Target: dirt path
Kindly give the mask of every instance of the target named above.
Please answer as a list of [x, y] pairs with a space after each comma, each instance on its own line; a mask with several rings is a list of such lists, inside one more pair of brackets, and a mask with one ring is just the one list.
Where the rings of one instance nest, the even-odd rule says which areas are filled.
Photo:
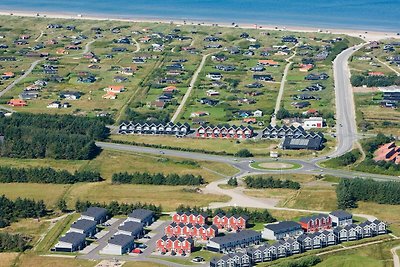
[[181, 102], [179, 106], [175, 112], [171, 120], [171, 122], [175, 122], [185, 105], [197, 80], [198, 76], [203, 68], [204, 65], [208, 56], [212, 54], [213, 53], [208, 53], [210, 54], [203, 55], [201, 62], [199, 66], [195, 72], [190, 82], [188, 89]]
[[381, 61], [380, 59], [376, 58], [377, 61], [384, 65], [391, 70], [396, 73], [397, 76], [400, 76], [400, 71], [399, 71], [395, 69], [386, 62]]
[[349, 250], [362, 247], [368, 246], [385, 242], [392, 239], [388, 238], [390, 239], [379, 240], [357, 245], [346, 247], [341, 248], [329, 251], [323, 252], [316, 254], [318, 256], [334, 253], [338, 252], [343, 251]]
[[391, 252], [393, 256], [394, 267], [400, 267], [400, 262], [398, 254], [397, 255], [396, 250], [400, 250], [400, 245], [398, 246], [397, 246], [391, 249]]
[[[287, 77], [288, 72], [293, 62], [290, 61], [292, 58], [296, 56], [296, 51], [294, 51], [294, 54], [285, 60], [285, 61], [289, 63], [286, 66], [284, 70], [283, 76], [280, 85], [280, 87], [278, 95], [276, 102], [274, 113], [275, 116], [271, 117], [271, 125], [274, 126], [276, 125], [276, 115], [279, 110], [280, 110], [281, 102], [283, 96], [285, 84]], [[293, 47], [293, 48], [297, 46], [297, 45]]]

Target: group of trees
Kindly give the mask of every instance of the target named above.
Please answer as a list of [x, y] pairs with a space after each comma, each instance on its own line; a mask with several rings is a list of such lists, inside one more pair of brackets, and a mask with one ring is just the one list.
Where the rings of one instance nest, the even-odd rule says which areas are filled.
[[0, 118], [0, 134], [5, 137], [0, 148], [1, 156], [20, 158], [37, 158], [74, 159], [81, 160], [94, 158], [99, 153], [99, 149], [95, 144], [95, 140], [104, 140], [109, 134], [109, 130], [101, 120], [94, 118], [80, 117], [68, 115], [26, 114], [21, 113], [17, 113], [12, 116]]
[[80, 182], [97, 182], [102, 180], [99, 172], [89, 171], [75, 171], [73, 174], [65, 170], [57, 170], [50, 168], [16, 168], [5, 166], [0, 166], [0, 183], [42, 183], [65, 184], [72, 184]]
[[350, 165], [356, 162], [361, 156], [361, 152], [357, 149], [354, 149], [338, 157], [330, 159], [330, 160], [325, 162], [325, 165], [329, 167], [346, 166]]
[[18, 234], [0, 233], [0, 252], [21, 252], [25, 251], [28, 247], [28, 242], [29, 244], [30, 238], [29, 237]]
[[0, 228], [6, 227], [12, 222], [22, 218], [34, 218], [41, 217], [46, 215], [46, 206], [42, 200], [36, 201], [34, 200], [17, 198], [14, 202], [3, 195], [0, 198]]
[[238, 207], [233, 207], [222, 209], [219, 208], [214, 210], [201, 208], [195, 206], [193, 207], [189, 206], [181, 205], [175, 210], [178, 212], [194, 212], [203, 213], [207, 214], [211, 218], [218, 214], [232, 214], [245, 215], [249, 217], [248, 223], [269, 223], [277, 221], [266, 209], [262, 210], [250, 210], [246, 208]]
[[143, 173], [137, 172], [130, 174], [126, 172], [122, 173], [117, 173], [113, 174], [112, 179], [113, 184], [141, 184], [164, 185], [200, 185], [204, 183], [203, 179], [201, 175], [196, 176], [192, 174], [187, 174], [179, 175], [175, 173], [165, 175], [162, 173], [158, 173], [152, 174], [145, 172]]
[[77, 200], [75, 204], [75, 210], [78, 212], [82, 212], [86, 211], [86, 209], [93, 206], [100, 207], [107, 209], [110, 215], [114, 216], [119, 215], [127, 215], [133, 211], [135, 209], [139, 209], [141, 208], [151, 210], [157, 214], [157, 215], [161, 214], [162, 210], [162, 209], [161, 205], [157, 206], [153, 204], [141, 203], [140, 202], [134, 203], [120, 203], [116, 201], [113, 201], [107, 204], [105, 203], [92, 202], [88, 201], [83, 201]]
[[300, 189], [300, 186], [301, 187], [299, 183], [294, 181], [288, 180], [273, 179], [272, 177], [264, 178], [261, 176], [255, 177], [249, 176], [244, 179], [245, 184], [246, 183], [247, 188], [279, 188]]
[[229, 186], [236, 187], [238, 186], [238, 182], [236, 177], [231, 177], [228, 181], [227, 183]]
[[[277, 112], [276, 117], [279, 120], [287, 118], [307, 118], [311, 116], [309, 115], [307, 115], [300, 112], [291, 112], [283, 107]], [[319, 111], [319, 115], [325, 119], [327, 121], [334, 121], [335, 117], [333, 112], [325, 112]]]
[[357, 207], [357, 201], [370, 201], [375, 202], [381, 204], [389, 204], [396, 205], [400, 204], [400, 183], [392, 181], [382, 182], [369, 179], [354, 178], [356, 179], [341, 179], [336, 189], [338, 208], [343, 209], [349, 208], [353, 208]]
[[358, 87], [366, 85], [368, 87], [384, 87], [394, 85], [400, 85], [400, 77], [398, 76], [375, 76], [357, 75], [353, 75], [351, 78], [351, 84], [354, 86]]
[[168, 113], [159, 111], [153, 112], [140, 113], [133, 110], [129, 108], [127, 108], [125, 113], [127, 121], [138, 122], [159, 123], [166, 123], [170, 122], [170, 118]]
[[253, 154], [247, 149], [242, 149], [240, 150], [236, 153], [235, 154], [236, 157], [253, 157]]

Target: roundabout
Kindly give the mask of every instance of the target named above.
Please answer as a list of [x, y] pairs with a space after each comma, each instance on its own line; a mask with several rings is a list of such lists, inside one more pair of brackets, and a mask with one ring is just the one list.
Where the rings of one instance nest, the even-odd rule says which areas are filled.
[[250, 167], [254, 168], [252, 169], [269, 170], [289, 170], [298, 169], [302, 167], [302, 165], [297, 163], [288, 162], [282, 161], [270, 161], [266, 162], [255, 162], [250, 164]]

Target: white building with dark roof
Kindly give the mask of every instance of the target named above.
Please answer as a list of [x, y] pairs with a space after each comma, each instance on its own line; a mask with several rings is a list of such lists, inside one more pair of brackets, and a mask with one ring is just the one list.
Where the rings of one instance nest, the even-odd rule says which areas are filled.
[[333, 226], [339, 226], [343, 227], [347, 225], [352, 224], [353, 220], [352, 219], [352, 214], [342, 210], [335, 210], [337, 211], [333, 211], [328, 215], [331, 217]]
[[130, 221], [141, 223], [145, 226], [147, 226], [151, 225], [154, 221], [155, 220], [154, 216], [154, 212], [150, 210], [144, 209], [136, 209], [132, 211], [128, 216], [127, 222]]
[[97, 231], [96, 226], [97, 225], [96, 221], [84, 219], [79, 219], [81, 220], [78, 220], [71, 225], [69, 232], [72, 232], [84, 234], [87, 237], [91, 237], [95, 235]]
[[130, 252], [135, 248], [134, 237], [127, 235], [121, 234], [117, 234], [110, 238], [106, 247], [103, 248], [100, 253], [102, 254], [115, 255], [122, 255]]
[[106, 209], [105, 208], [95, 207], [89, 207], [86, 211], [81, 214], [81, 219], [83, 219], [95, 221], [97, 222], [97, 224], [105, 222], [107, 219], [107, 215], [108, 213]]
[[261, 233], [253, 230], [242, 230], [242, 231], [235, 233], [217, 237], [210, 239], [207, 244], [207, 249], [211, 251], [220, 252], [224, 253], [233, 251], [237, 248], [242, 248], [257, 244], [261, 241]]
[[138, 222], [130, 221], [126, 221], [118, 227], [118, 233], [116, 234], [121, 234], [131, 236], [137, 239], [141, 238], [144, 234], [143, 224]]
[[55, 251], [64, 252], [72, 252], [82, 250], [86, 245], [86, 235], [80, 233], [70, 232], [68, 233], [67, 233], [59, 239], [59, 241], [55, 246]]
[[291, 237], [296, 237], [302, 234], [303, 232], [301, 225], [299, 223], [292, 221], [284, 221], [270, 224], [266, 224], [262, 233], [262, 236], [264, 239], [273, 240], [283, 239]]

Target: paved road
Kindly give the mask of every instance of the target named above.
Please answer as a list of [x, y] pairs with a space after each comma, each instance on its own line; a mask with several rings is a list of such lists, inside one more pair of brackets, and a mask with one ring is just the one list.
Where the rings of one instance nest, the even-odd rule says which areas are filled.
[[28, 70], [26, 70], [24, 74], [15, 80], [3, 90], [0, 93], [0, 97], [1, 97], [9, 91], [16, 85], [21, 81], [27, 77], [37, 65], [39, 63], [44, 59], [39, 59], [41, 60], [36, 60], [36, 61], [32, 63]]
[[400, 262], [398, 254], [397, 255], [396, 250], [400, 250], [400, 246], [398, 246], [393, 248], [392, 247], [391, 252], [393, 256], [394, 267], [400, 267]]
[[208, 56], [212, 54], [213, 53], [208, 53], [210, 54], [203, 55], [201, 62], [199, 66], [195, 72], [190, 82], [188, 89], [183, 98], [179, 106], [173, 116], [171, 120], [173, 122], [175, 122], [185, 105], [197, 80], [198, 76], [203, 68], [204, 65]]
[[335, 85], [336, 109], [337, 131], [338, 144], [337, 150], [330, 155], [332, 157], [337, 157], [351, 150], [356, 143], [357, 145], [357, 130], [354, 100], [353, 95], [348, 64], [349, 57], [356, 51], [361, 48], [364, 44], [362, 44], [357, 46], [348, 48], [338, 55], [333, 62], [334, 79]]

